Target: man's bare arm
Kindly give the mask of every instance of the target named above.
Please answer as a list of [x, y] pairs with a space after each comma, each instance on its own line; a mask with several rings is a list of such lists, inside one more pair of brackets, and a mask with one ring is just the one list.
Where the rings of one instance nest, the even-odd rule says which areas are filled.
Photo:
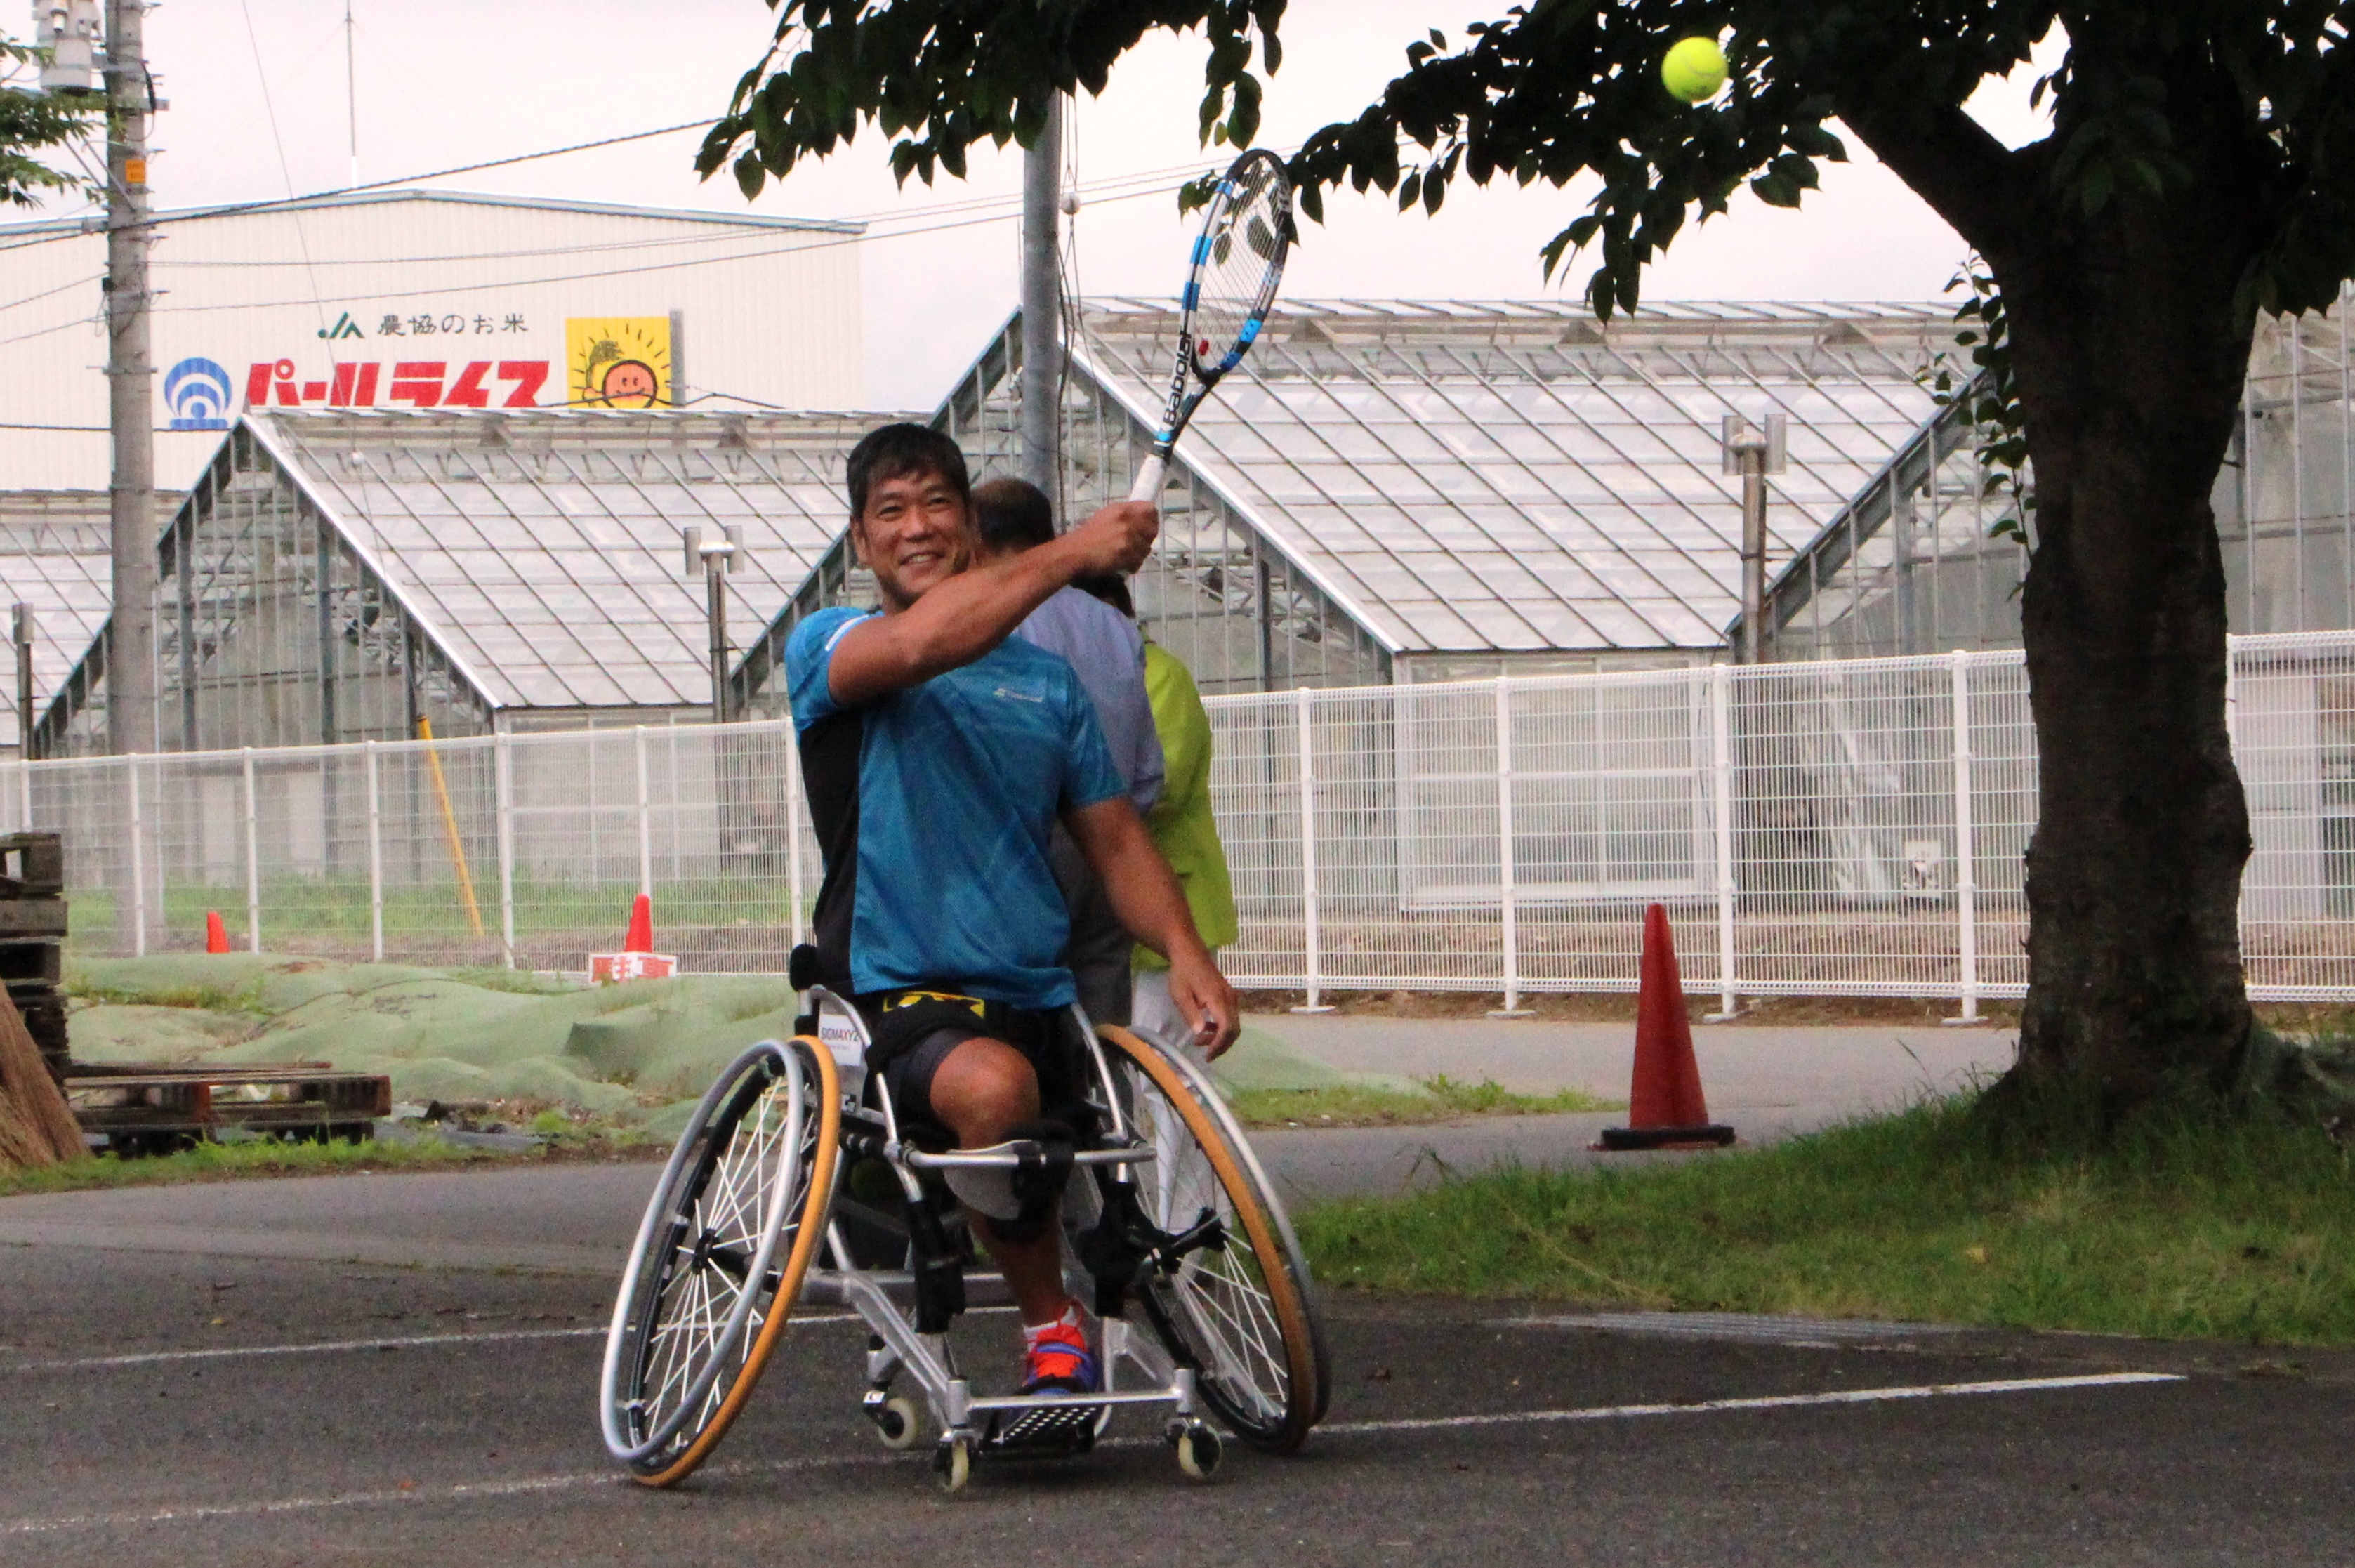
[[967, 570], [932, 588], [904, 611], [858, 623], [837, 645], [828, 667], [828, 687], [835, 702], [849, 706], [911, 687], [977, 659], [1003, 642], [1037, 606], [1076, 577], [1099, 572], [1134, 571], [1148, 553], [1157, 531], [1157, 514], [1150, 504], [1123, 502], [1105, 507], [1078, 528], [1045, 545]]
[[1231, 1045], [1240, 1029], [1240, 1001], [1201, 941], [1178, 877], [1151, 839], [1133, 805], [1124, 795], [1063, 815], [1064, 822], [1105, 889], [1114, 911], [1132, 935], [1170, 960], [1170, 995], [1181, 1016], [1195, 1021], [1194, 1040], [1214, 1059]]

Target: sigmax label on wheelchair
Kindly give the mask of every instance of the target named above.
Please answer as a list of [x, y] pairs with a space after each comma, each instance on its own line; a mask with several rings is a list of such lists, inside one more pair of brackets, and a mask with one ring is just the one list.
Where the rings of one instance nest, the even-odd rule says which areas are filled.
[[[1205, 1074], [1188, 1059], [1121, 1029], [1093, 1027], [1075, 1007], [1066, 1024], [1087, 1065], [1071, 1145], [1020, 1140], [981, 1150], [925, 1150], [904, 1141], [884, 1075], [866, 1072], [867, 1028], [854, 1008], [814, 986], [803, 1012], [816, 1019], [815, 1035], [755, 1044], [729, 1065], [702, 1097], [655, 1185], [622, 1279], [603, 1358], [600, 1407], [605, 1444], [631, 1477], [651, 1487], [676, 1486], [712, 1454], [773, 1360], [793, 1312], [802, 1303], [847, 1306], [869, 1329], [864, 1399], [844, 1420], [866, 1420], [889, 1448], [912, 1449], [930, 1425], [937, 1479], [952, 1493], [964, 1487], [977, 1456], [1083, 1454], [1124, 1411], [1157, 1420], [1186, 1475], [1208, 1479], [1222, 1457], [1219, 1427], [1261, 1451], [1292, 1453], [1324, 1415], [1330, 1374], [1310, 1277], [1289, 1222], [1263, 1171]], [[980, 1392], [958, 1366], [956, 1326], [967, 1307], [1003, 1300], [1005, 1283], [980, 1262], [955, 1198], [1015, 1189], [1044, 1169], [1060, 1175], [1065, 1285], [1098, 1316], [1101, 1392], [1006, 1394]]]

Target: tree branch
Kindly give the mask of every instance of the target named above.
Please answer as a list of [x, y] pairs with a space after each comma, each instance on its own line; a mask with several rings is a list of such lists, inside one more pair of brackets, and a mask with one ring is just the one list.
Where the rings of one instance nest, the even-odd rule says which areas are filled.
[[2038, 159], [2031, 149], [2008, 150], [1959, 106], [1929, 103], [1890, 113], [1840, 105], [1839, 118], [1876, 156], [1937, 211], [1980, 254], [1991, 257], [2015, 252], [2023, 228], [2039, 222], [2042, 204]]

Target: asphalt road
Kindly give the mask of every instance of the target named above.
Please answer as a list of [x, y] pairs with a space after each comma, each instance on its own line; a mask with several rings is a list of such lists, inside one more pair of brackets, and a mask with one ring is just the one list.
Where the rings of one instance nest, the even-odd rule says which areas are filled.
[[[655, 1495], [616, 1479], [594, 1433], [593, 1387], [609, 1281], [594, 1272], [528, 1273], [94, 1247], [51, 1241], [0, 1245], [0, 1564], [235, 1563], [2346, 1563], [2355, 1505], [2355, 1360], [2074, 1338], [1922, 1334], [1819, 1346], [1655, 1338], [1517, 1320], [1526, 1307], [1343, 1298], [1329, 1304], [1338, 1385], [1328, 1424], [1297, 1458], [1237, 1455], [1209, 1487], [1188, 1484], [1146, 1430], [1072, 1463], [984, 1467], [964, 1497], [940, 1498], [922, 1456], [883, 1452], [856, 1413], [858, 1330], [839, 1320], [798, 1328], [718, 1460], [684, 1490]], [[1007, 1318], [970, 1318], [969, 1365], [1012, 1363]], [[483, 1182], [477, 1200], [495, 1199], [515, 1173], [446, 1179]]]

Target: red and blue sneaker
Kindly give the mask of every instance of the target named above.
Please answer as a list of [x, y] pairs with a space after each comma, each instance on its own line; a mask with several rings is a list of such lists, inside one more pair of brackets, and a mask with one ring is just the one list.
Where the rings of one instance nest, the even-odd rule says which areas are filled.
[[1027, 1347], [1023, 1381], [1019, 1391], [1022, 1395], [1084, 1395], [1101, 1392], [1101, 1378], [1096, 1359], [1092, 1351], [1077, 1306], [1067, 1309], [1063, 1317], [1049, 1324], [1024, 1329]]

